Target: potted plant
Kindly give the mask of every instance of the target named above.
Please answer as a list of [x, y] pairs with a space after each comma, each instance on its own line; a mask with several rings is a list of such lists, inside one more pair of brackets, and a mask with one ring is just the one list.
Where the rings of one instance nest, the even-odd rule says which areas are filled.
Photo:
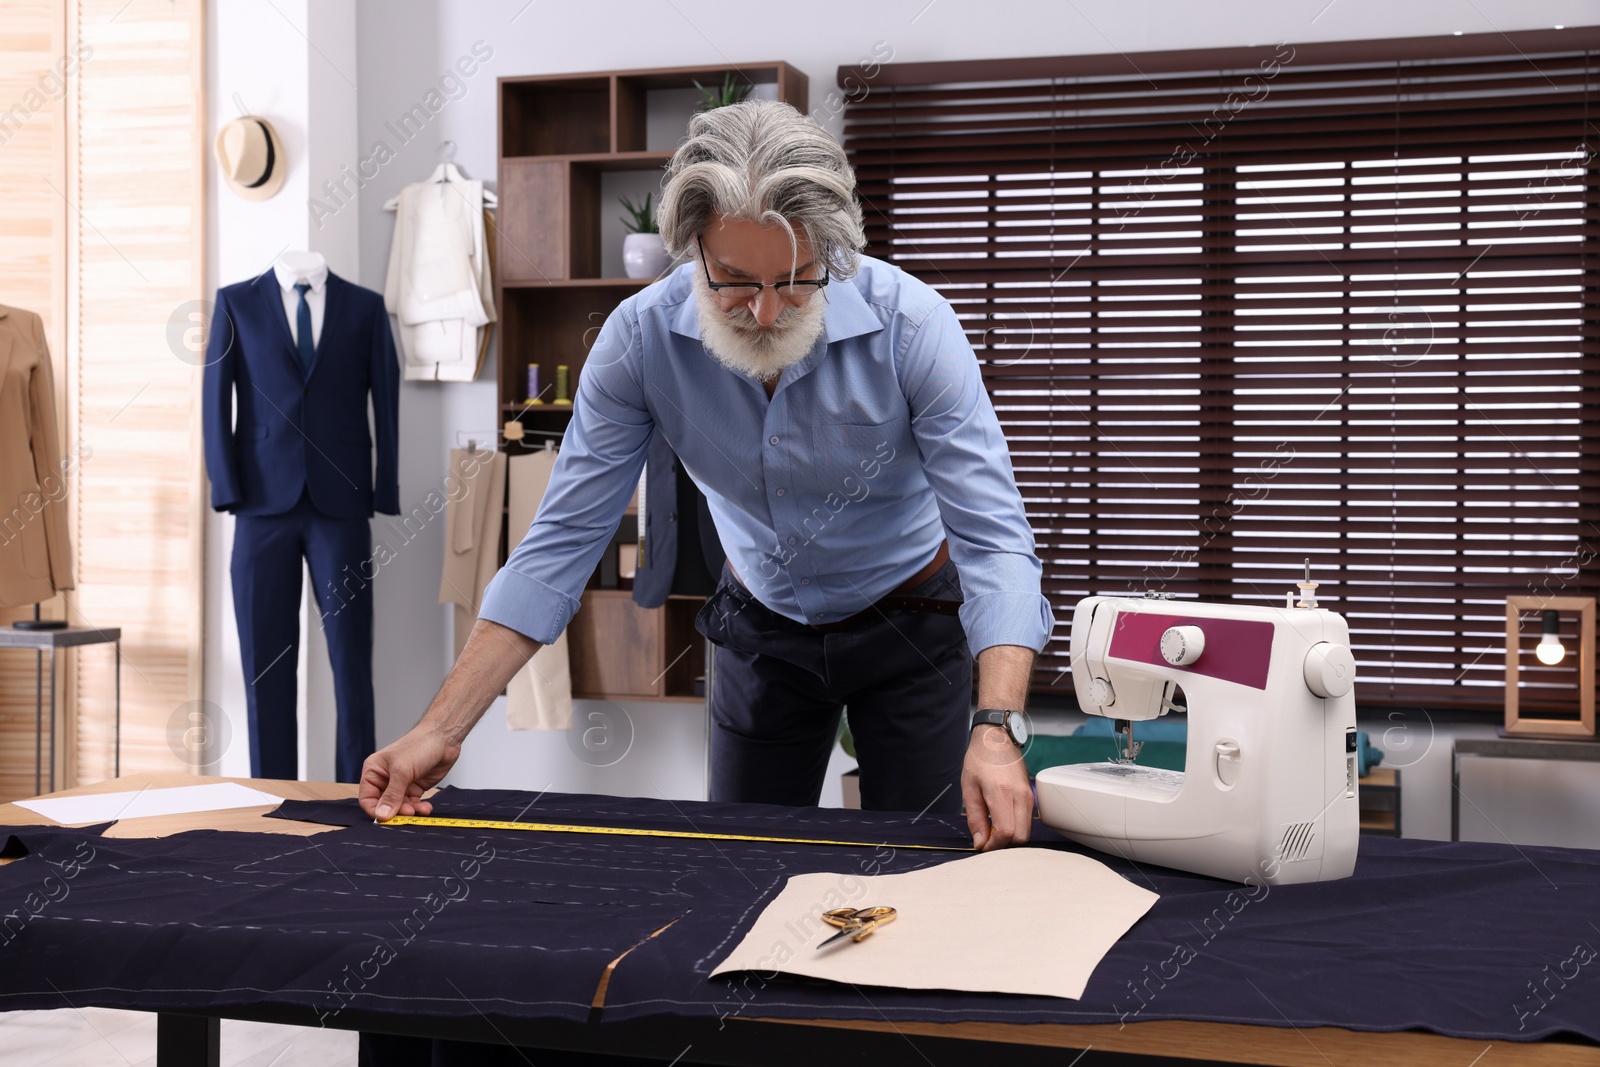
[[659, 233], [651, 202], [652, 196], [647, 192], [641, 204], [636, 204], [627, 196], [618, 198], [627, 213], [621, 220], [626, 231], [623, 246], [623, 257], [625, 272], [629, 278], [656, 278], [665, 272], [671, 263]]
[[[846, 808], [861, 809], [859, 777], [859, 767], [842, 773], [841, 782], [842, 806]], [[839, 729], [838, 743], [846, 755], [858, 759], [846, 716], [842, 716]]]
[[744, 101], [748, 96], [752, 87], [749, 83], [739, 83], [735, 81], [734, 76], [731, 72], [726, 74], [721, 87], [705, 87], [695, 80], [694, 84], [703, 96], [696, 108], [697, 111], [707, 111], [720, 107]]

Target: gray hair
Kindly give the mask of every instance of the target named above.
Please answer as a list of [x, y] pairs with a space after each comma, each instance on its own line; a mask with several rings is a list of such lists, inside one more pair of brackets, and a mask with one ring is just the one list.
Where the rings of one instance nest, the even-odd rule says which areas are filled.
[[698, 113], [690, 121], [687, 141], [676, 150], [669, 164], [658, 216], [659, 231], [668, 252], [678, 259], [694, 252], [696, 239], [715, 214], [783, 228], [797, 250], [796, 226], [803, 230], [816, 256], [834, 277], [847, 278], [855, 274], [859, 250], [865, 245], [862, 210], [855, 196], [855, 175], [842, 148], [819, 123], [785, 103], [769, 100], [751, 100]]

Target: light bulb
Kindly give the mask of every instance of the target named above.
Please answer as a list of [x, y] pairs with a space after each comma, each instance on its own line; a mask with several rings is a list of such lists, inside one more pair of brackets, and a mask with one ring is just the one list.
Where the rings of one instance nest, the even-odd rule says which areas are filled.
[[1542, 637], [1536, 648], [1536, 656], [1540, 662], [1546, 665], [1557, 665], [1564, 659], [1565, 650], [1558, 637], [1554, 635], [1547, 635]]
[[1565, 650], [1559, 639], [1559, 614], [1553, 610], [1545, 610], [1542, 617], [1542, 636], [1536, 648], [1536, 656], [1540, 662], [1546, 665], [1557, 665], [1564, 659]]

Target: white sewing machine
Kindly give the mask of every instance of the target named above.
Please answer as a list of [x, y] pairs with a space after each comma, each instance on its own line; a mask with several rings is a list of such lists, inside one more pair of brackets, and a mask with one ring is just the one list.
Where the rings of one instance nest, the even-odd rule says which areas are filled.
[[[1078, 842], [1126, 858], [1253, 884], [1285, 884], [1345, 878], [1353, 872], [1359, 833], [1353, 681], [1355, 672], [1346, 623], [1340, 615], [1317, 607], [1308, 567], [1300, 601], [1284, 608], [1093, 596], [1076, 605], [1071, 634], [1071, 669], [1082, 710], [1115, 720], [1120, 758], [1106, 762], [1049, 768], [1036, 775], [1042, 821]], [[1133, 723], [1160, 717], [1171, 710], [1188, 712], [1185, 772], [1137, 766]], [[1173, 702], [1180, 686], [1188, 708]]]

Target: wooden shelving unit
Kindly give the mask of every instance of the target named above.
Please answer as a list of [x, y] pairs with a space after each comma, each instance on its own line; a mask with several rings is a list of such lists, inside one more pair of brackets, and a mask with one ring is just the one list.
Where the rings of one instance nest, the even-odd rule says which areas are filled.
[[1376, 766], [1359, 780], [1358, 789], [1361, 833], [1367, 835], [1401, 837], [1401, 794], [1400, 771]]
[[[675, 129], [680, 139], [691, 114], [695, 83], [720, 86], [727, 75], [751, 85], [754, 92], [808, 109], [807, 76], [784, 61], [739, 66], [686, 67], [499, 78], [498, 83], [498, 183], [496, 300], [500, 326], [498, 389], [499, 421], [519, 420], [538, 442], [565, 430], [573, 409], [550, 404], [557, 365], [567, 365], [574, 391], [598, 328], [621, 301], [651, 283], [647, 280], [607, 276], [601, 222], [614, 209], [605, 192], [608, 174], [659, 172], [672, 157], [661, 131]], [[693, 680], [704, 672], [704, 649], [692, 622], [702, 598], [674, 598], [660, 609], [639, 609], [626, 590], [601, 589], [592, 577], [569, 633], [575, 696], [599, 698], [702, 699], [692, 694]], [[546, 404], [528, 405], [527, 369], [536, 364]]]

